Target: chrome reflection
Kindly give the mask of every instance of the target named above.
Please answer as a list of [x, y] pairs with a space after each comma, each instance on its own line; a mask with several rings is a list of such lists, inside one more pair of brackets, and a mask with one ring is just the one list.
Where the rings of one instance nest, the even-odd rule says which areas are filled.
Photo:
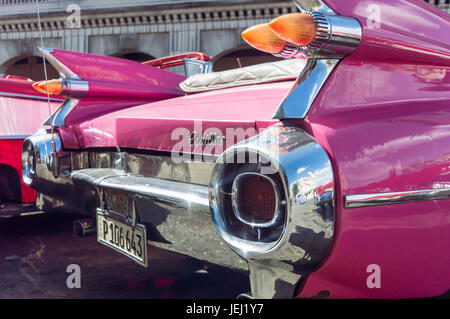
[[359, 45], [361, 40], [362, 34], [361, 26], [357, 20], [353, 18], [344, 16], [324, 14], [317, 12], [311, 12], [317, 27], [315, 38], [308, 47], [306, 55], [311, 58], [341, 58], [353, 52]]
[[203, 185], [209, 185], [209, 179], [214, 166], [214, 162], [202, 162], [187, 159], [181, 162], [175, 161], [171, 158], [170, 154], [159, 155], [143, 154], [135, 154], [127, 152], [113, 152], [84, 151], [82, 152], [71, 152], [72, 171], [89, 168], [107, 168], [123, 170], [124, 172], [140, 176], [151, 177]]
[[22, 163], [22, 172], [23, 180], [26, 185], [32, 185], [32, 183], [36, 173], [35, 166], [36, 168], [35, 155], [34, 148], [32, 143], [29, 141], [25, 141], [22, 148], [22, 153], [21, 157]]
[[81, 97], [88, 94], [89, 86], [87, 82], [78, 80], [63, 80], [64, 82], [65, 88], [62, 94], [67, 96], [63, 102], [57, 109], [43, 124], [56, 127], [60, 127], [65, 125], [65, 119], [72, 110], [77, 106], [81, 99], [79, 99], [68, 97], [72, 94]]
[[319, 0], [294, 0], [294, 2], [300, 11], [304, 12], [309, 11], [313, 11], [328, 14], [336, 14], [331, 8], [326, 5], [323, 1]]
[[70, 158], [72, 171], [89, 168], [107, 168], [123, 170], [124, 172], [141, 176], [151, 177], [203, 185], [209, 185], [210, 176], [215, 163], [205, 161], [201, 162], [187, 159], [181, 162], [173, 160], [169, 154], [160, 155], [142, 154], [135, 154], [127, 152], [117, 151], [112, 151], [108, 152], [102, 151], [74, 151], [70, 153]]
[[[42, 55], [59, 73], [63, 81], [63, 90], [62, 95], [71, 96], [83, 97], [87, 95], [89, 91], [89, 86], [88, 82], [84, 81], [76, 74], [56, 58], [53, 55], [54, 50], [50, 48], [40, 47], [38, 49]], [[80, 101], [78, 99], [66, 98], [62, 105], [45, 121], [43, 125], [50, 125], [56, 127], [64, 126], [64, 121], [66, 117]]]
[[64, 125], [64, 121], [66, 117], [75, 107], [79, 102], [79, 100], [71, 98], [66, 98], [64, 101], [58, 108], [43, 124], [43, 125], [47, 125], [57, 127], [63, 126]]
[[100, 198], [97, 209], [103, 213], [126, 224], [131, 224], [138, 222], [146, 226], [149, 243], [155, 246], [191, 256], [198, 259], [242, 270], [248, 270], [247, 264], [227, 246], [222, 241], [217, 235], [210, 214], [208, 195], [208, 187], [186, 183], [126, 174], [122, 171], [110, 169], [91, 169], [78, 170], [72, 173], [73, 184], [80, 189], [95, 187]]
[[[45, 130], [41, 130], [36, 134], [26, 139], [24, 142], [22, 150], [22, 167], [24, 182], [28, 185], [35, 187], [39, 185], [39, 183], [48, 178], [54, 181], [55, 157], [53, 154], [57, 154], [58, 158], [57, 169], [61, 172], [67, 173], [70, 168], [69, 158], [68, 153], [62, 152], [62, 144], [59, 135], [55, 132], [53, 134]], [[54, 143], [55, 150], [53, 150], [53, 141]]]
[[89, 91], [89, 85], [87, 81], [83, 81], [78, 79], [63, 79], [63, 89], [61, 93], [61, 95], [71, 97], [76, 97], [80, 98], [88, 95]]
[[316, 33], [314, 38], [311, 43], [306, 46], [299, 46], [289, 43], [287, 43], [282, 51], [273, 55], [283, 58], [316, 59], [341, 59], [354, 51], [358, 47], [361, 40], [362, 34], [361, 26], [357, 20], [351, 17], [335, 15], [325, 14], [318, 12], [304, 11], [305, 14], [310, 14], [316, 26]]
[[[170, 154], [153, 155], [147, 154], [131, 154], [127, 152], [115, 151], [77, 151], [67, 152], [63, 151], [60, 137], [56, 132], [52, 133], [43, 129], [42, 131], [25, 140], [22, 157], [24, 181], [35, 188], [43, 195], [44, 201], [40, 201], [40, 208], [52, 209], [56, 200], [58, 210], [90, 214], [95, 213], [96, 202], [93, 198], [95, 190], [91, 186], [89, 190], [84, 188], [77, 193], [73, 184], [72, 173], [76, 172], [81, 173], [86, 169], [94, 169], [101, 175], [113, 171], [115, 175], [132, 175], [194, 184], [207, 186], [214, 166], [214, 162], [187, 161], [180, 162], [172, 160]], [[55, 140], [55, 154], [57, 154], [57, 165], [55, 166], [55, 158], [52, 154], [52, 140]], [[76, 199], [84, 194], [86, 198]], [[59, 170], [55, 176], [55, 168]]]
[[283, 51], [275, 55], [284, 58], [291, 58], [308, 59], [307, 65], [302, 71], [293, 87], [276, 111], [273, 117], [277, 119], [304, 118], [308, 113], [318, 94], [331, 73], [338, 64], [340, 60], [357, 49], [361, 41], [362, 35], [362, 29], [358, 20], [351, 17], [342, 16], [338, 15], [321, 0], [294, 0], [295, 3], [301, 12], [311, 15], [316, 25], [316, 35], [312, 42], [306, 46], [297, 46], [293, 44], [287, 43]]
[[[1, 92], [0, 90], [0, 96], [12, 97], [19, 98], [29, 99], [40, 100], [48, 101], [48, 99], [47, 97], [32, 95], [15, 93], [7, 92]], [[55, 98], [50, 97], [50, 101], [53, 102], [61, 102], [61, 99]]]
[[[36, 163], [32, 186], [38, 191], [37, 204], [39, 210], [76, 213], [94, 217], [97, 209], [102, 209], [120, 221], [127, 223], [138, 221], [146, 226], [148, 233], [148, 240], [152, 245], [213, 263], [247, 271], [248, 267], [247, 263], [230, 249], [218, 236], [211, 218], [208, 194], [209, 179], [214, 166], [213, 162], [189, 162], [177, 163], [171, 160], [170, 153], [157, 155], [141, 154], [132, 154], [118, 150], [107, 152], [84, 151], [78, 152], [64, 152], [61, 147], [61, 141], [57, 133], [52, 134], [45, 130], [27, 139], [33, 148], [25, 148], [23, 159], [33, 158]], [[52, 139], [56, 142], [60, 173], [58, 178], [54, 177], [51, 167]]]
[[450, 199], [450, 188], [444, 188], [438, 189], [421, 190], [398, 192], [372, 194], [356, 195], [349, 195], [345, 196], [345, 208], [354, 208], [376, 206], [397, 204], [417, 202]]
[[326, 60], [308, 60], [307, 65], [299, 76], [290, 92], [281, 103], [272, 118], [280, 119], [297, 118], [304, 118], [308, 113], [313, 103], [325, 82], [334, 69], [339, 64], [339, 59], [328, 59]]
[[71, 158], [70, 157], [71, 162], [71, 170], [78, 170], [82, 169], [89, 168], [89, 152], [85, 151], [80, 151], [82, 152], [70, 152]]
[[38, 49], [43, 56], [59, 73], [63, 78], [69, 78], [73, 79], [78, 80], [81, 78], [71, 70], [57, 59], [51, 54], [55, 51], [51, 48], [39, 47]]
[[[210, 184], [210, 204], [216, 228], [219, 234], [230, 247], [249, 262], [252, 294], [255, 298], [291, 298], [299, 280], [315, 270], [324, 259], [330, 250], [334, 232], [334, 180], [332, 168], [327, 154], [315, 140], [298, 127], [278, 125], [269, 128], [262, 133], [229, 149], [218, 159]], [[228, 191], [230, 182], [233, 178], [232, 172], [236, 170], [242, 172], [264, 167], [278, 168], [269, 176], [280, 181], [282, 186], [281, 192], [287, 197], [285, 215], [281, 228], [266, 229], [258, 236], [251, 235], [258, 227], [247, 228], [232, 219], [233, 213], [229, 203]], [[259, 163], [238, 163], [231, 161], [241, 154], [255, 154], [259, 154]], [[317, 200], [318, 193], [323, 195]], [[252, 156], [242, 157], [248, 159]]]

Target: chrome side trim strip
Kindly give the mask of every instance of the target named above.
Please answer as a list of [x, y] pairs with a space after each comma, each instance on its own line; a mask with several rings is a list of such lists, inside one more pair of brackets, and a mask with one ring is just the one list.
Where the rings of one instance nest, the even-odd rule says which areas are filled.
[[61, 77], [65, 78], [69, 78], [77, 80], [81, 80], [81, 78], [71, 70], [52, 55], [53, 51], [53, 49], [46, 48], [42, 47], [39, 47], [38, 49], [45, 59], [60, 73]]
[[305, 67], [294, 84], [293, 88], [281, 103], [273, 116], [274, 119], [303, 118], [307, 115], [314, 101], [327, 79], [339, 62], [339, 59], [333, 59], [319, 60], [309, 59]]
[[416, 202], [430, 201], [450, 199], [450, 188], [442, 188], [440, 189], [435, 189], [411, 191], [373, 194], [355, 195], [349, 195], [345, 196], [345, 208], [354, 208], [376, 206], [398, 204]]
[[[88, 82], [84, 81], [76, 74], [60, 61], [52, 55], [53, 49], [41, 47], [38, 48], [44, 58], [58, 71], [63, 81], [64, 90], [63, 93], [70, 96], [72, 94], [81, 97], [87, 95], [89, 88]], [[65, 118], [73, 109], [78, 104], [79, 100], [77, 99], [66, 99], [63, 103], [42, 125], [51, 125], [55, 127], [63, 126]]]
[[201, 207], [209, 212], [209, 208], [208, 187], [192, 184], [152, 178], [129, 175], [108, 177], [98, 183], [99, 187], [112, 189], [125, 192], [154, 198], [162, 202], [162, 200], [174, 203], [179, 206], [182, 205], [188, 207], [195, 205]]
[[[48, 100], [47, 97], [30, 95], [24, 94], [13, 93], [7, 92], [0, 92], [0, 96], [12, 97], [29, 99], [42, 100], [46, 101]], [[50, 101], [53, 102], [62, 102], [62, 100], [60, 99], [50, 98]]]
[[31, 135], [0, 135], [0, 140], [22, 140], [27, 138]]
[[50, 120], [51, 125], [55, 127], [65, 126], [64, 122], [66, 117], [73, 109], [79, 102], [79, 100], [78, 99], [74, 99], [68, 98], [63, 103], [52, 115], [44, 124], [45, 125], [50, 125], [49, 122]]

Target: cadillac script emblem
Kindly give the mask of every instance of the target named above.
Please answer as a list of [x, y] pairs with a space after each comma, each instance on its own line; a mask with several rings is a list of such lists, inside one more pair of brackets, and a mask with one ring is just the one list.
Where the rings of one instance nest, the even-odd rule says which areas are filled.
[[224, 143], [226, 138], [215, 133], [206, 134], [203, 136], [199, 134], [195, 131], [192, 131], [188, 136], [189, 142], [191, 146], [206, 145], [220, 145]]

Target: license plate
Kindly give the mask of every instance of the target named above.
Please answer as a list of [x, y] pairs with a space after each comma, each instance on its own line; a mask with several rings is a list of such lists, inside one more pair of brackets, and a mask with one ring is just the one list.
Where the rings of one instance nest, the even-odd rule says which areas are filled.
[[137, 224], [136, 226], [131, 226], [111, 218], [99, 211], [97, 211], [97, 238], [98, 242], [107, 246], [119, 252], [132, 259], [139, 264], [147, 268], [148, 261], [147, 256], [147, 242], [145, 226]]

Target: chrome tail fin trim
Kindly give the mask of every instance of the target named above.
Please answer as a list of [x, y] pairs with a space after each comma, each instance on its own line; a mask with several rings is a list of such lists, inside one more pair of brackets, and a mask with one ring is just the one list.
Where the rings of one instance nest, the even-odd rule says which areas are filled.
[[450, 199], [450, 188], [435, 188], [437, 189], [422, 190], [398, 192], [372, 194], [356, 195], [349, 195], [345, 196], [345, 208], [353, 208], [377, 206], [407, 203], [440, 200]]

